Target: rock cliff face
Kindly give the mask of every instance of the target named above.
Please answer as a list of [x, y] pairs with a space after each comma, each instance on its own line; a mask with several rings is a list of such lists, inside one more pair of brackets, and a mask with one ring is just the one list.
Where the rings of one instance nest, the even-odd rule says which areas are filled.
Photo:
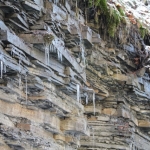
[[[124, 1], [86, 0], [0, 0], [0, 150], [104, 150], [150, 150], [150, 100], [149, 55], [150, 48], [149, 31], [149, 1]], [[145, 12], [148, 16], [140, 22], [140, 20]], [[141, 10], [138, 6], [145, 8]]]

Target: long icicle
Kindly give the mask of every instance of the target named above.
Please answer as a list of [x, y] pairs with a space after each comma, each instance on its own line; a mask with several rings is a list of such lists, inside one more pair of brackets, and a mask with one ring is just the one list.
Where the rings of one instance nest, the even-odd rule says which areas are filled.
[[60, 59], [60, 54], [58, 50], [57, 49], [58, 60]]
[[92, 129], [93, 137], [93, 150], [94, 148], [94, 139], [95, 141], [94, 129]]
[[84, 67], [85, 65], [85, 54], [84, 56], [85, 49], [83, 44], [81, 44], [81, 54], [83, 65]]
[[53, 46], [51, 46], [53, 54], [54, 53], [58, 52], [57, 51], [53, 44], [51, 44]]
[[19, 55], [19, 73], [21, 73], [21, 60]]
[[88, 103], [88, 94], [86, 92], [86, 106]]
[[49, 50], [50, 48], [48, 43], [46, 43], [45, 46], [45, 64], [48, 65], [49, 63]]
[[77, 100], [79, 103], [80, 99], [80, 88], [79, 84], [75, 85], [77, 86]]
[[19, 97], [21, 97], [21, 74], [19, 74]]
[[1, 59], [1, 79], [3, 76], [3, 61]]
[[62, 62], [62, 53], [60, 52], [58, 51], [60, 50], [57, 50], [58, 60]]
[[47, 65], [49, 65], [49, 45], [48, 47], [47, 50], [48, 48], [47, 53]]
[[4, 73], [8, 72], [7, 71], [5, 63], [3, 66], [4, 68]]
[[62, 53], [60, 53], [60, 60], [62, 63]]
[[51, 43], [49, 46], [49, 51], [52, 52], [53, 52], [53, 45]]
[[45, 50], [45, 64], [47, 64], [47, 55], [46, 46], [46, 44], [44, 48]]
[[25, 76], [26, 88], [26, 106], [28, 102], [27, 99], [27, 75]]
[[95, 92], [93, 90], [93, 102], [94, 112], [94, 116], [95, 114]]

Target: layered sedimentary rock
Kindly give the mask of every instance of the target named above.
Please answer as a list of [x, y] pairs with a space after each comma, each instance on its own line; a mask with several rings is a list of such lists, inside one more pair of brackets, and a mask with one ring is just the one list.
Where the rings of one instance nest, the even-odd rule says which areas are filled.
[[[86, 83], [85, 69], [77, 61], [65, 45], [64, 39], [61, 36], [61, 23], [58, 24], [58, 21], [64, 19], [60, 16], [66, 17], [66, 13], [55, 4], [48, 1], [36, 0], [38, 1], [1, 1], [0, 6], [1, 13], [0, 38], [1, 42], [0, 57], [1, 62], [0, 101], [0, 118], [1, 126], [0, 130], [1, 136], [1, 140], [0, 149], [19, 149], [17, 150], [26, 149], [26, 150], [33, 149], [57, 149], [61, 150], [66, 149], [70, 150], [78, 148], [80, 144], [80, 136], [86, 135], [89, 136], [90, 128], [87, 123], [87, 119], [84, 115], [84, 108], [80, 102], [80, 86]], [[59, 16], [61, 17], [55, 18], [55, 14]], [[81, 92], [85, 91], [84, 87]]]
[[[149, 61], [149, 35], [145, 30], [145, 21], [142, 28], [145, 38], [141, 36], [135, 16], [125, 8], [123, 18], [125, 18], [116, 28], [114, 33], [110, 32], [109, 27], [105, 22], [105, 13], [100, 13], [95, 4], [89, 5], [89, 1], [57, 0], [33, 0], [35, 1], [27, 0], [18, 1], [10, 0], [0, 0], [0, 7], [0, 78], [0, 149], [5, 150], [73, 150], [77, 149], [82, 150], [88, 149], [103, 150], [150, 150], [150, 121], [149, 114], [150, 110], [149, 101], [150, 96]], [[118, 1], [108, 1], [107, 4], [110, 10], [119, 12], [122, 3], [118, 5]], [[132, 2], [129, 6], [133, 7]], [[148, 7], [141, 3], [145, 8]]]

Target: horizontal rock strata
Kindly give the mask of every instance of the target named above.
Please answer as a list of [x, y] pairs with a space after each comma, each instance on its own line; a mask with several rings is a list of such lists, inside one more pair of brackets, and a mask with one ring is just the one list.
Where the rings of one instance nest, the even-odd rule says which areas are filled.
[[[23, 0], [19, 1], [11, 0], [1, 0], [0, 3], [0, 149], [3, 150], [92, 150], [150, 150], [150, 108], [149, 104], [150, 94], [149, 61], [149, 34], [147, 33], [144, 39], [139, 32], [137, 20], [127, 12], [122, 16], [126, 19], [126, 23], [122, 21], [116, 28], [116, 32], [110, 34], [109, 26], [104, 12], [99, 12], [99, 8], [95, 4], [89, 5], [89, 1], [61, 0]], [[117, 1], [106, 1], [109, 12], [116, 10], [119, 11], [118, 7], [124, 7]], [[148, 1], [144, 6], [143, 2], [144, 7], [149, 7]], [[122, 10], [127, 11], [127, 7]]]

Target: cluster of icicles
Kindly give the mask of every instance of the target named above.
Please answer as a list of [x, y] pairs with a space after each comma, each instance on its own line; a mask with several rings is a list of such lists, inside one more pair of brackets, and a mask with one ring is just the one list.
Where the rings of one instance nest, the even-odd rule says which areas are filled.
[[[93, 102], [94, 116], [95, 114], [95, 93], [93, 89], [87, 88], [85, 89], [88, 91], [92, 91], [93, 92], [92, 96]], [[76, 87], [77, 89], [77, 101], [81, 103], [80, 94], [80, 85], [78, 83]], [[88, 103], [88, 95], [89, 94], [85, 93], [86, 101], [86, 106]]]
[[[2, 54], [0, 54], [0, 76], [2, 80], [3, 76], [3, 73], [6, 73], [7, 71], [7, 65], [6, 67], [5, 62], [4, 55]], [[21, 60], [19, 56], [19, 65], [18, 63], [19, 67], [19, 89], [21, 89]], [[27, 103], [27, 74], [25, 74], [25, 80], [26, 88], [25, 86], [26, 92], [26, 105]], [[15, 55], [13, 51], [11, 51], [11, 54], [14, 58]], [[20, 92], [20, 96], [21, 98], [21, 94]], [[21, 93], [21, 90], [20, 91]]]
[[[53, 53], [57, 53], [58, 59], [61, 63], [62, 61], [62, 53], [52, 44], [52, 40], [51, 43], [47, 42], [44, 43], [45, 55], [45, 64], [48, 65], [49, 65], [50, 57], [50, 52]], [[84, 45], [82, 41], [82, 37], [81, 33], [82, 29], [77, 25], [76, 25], [78, 32], [78, 33], [80, 40], [81, 57], [82, 60], [81, 65], [84, 69], [86, 66], [85, 52], [85, 48]], [[77, 101], [81, 103], [80, 94], [80, 85], [78, 84], [76, 85], [77, 91]], [[94, 114], [95, 116], [95, 93], [93, 89], [89, 89], [88, 87], [88, 91], [92, 91], [93, 93], [93, 100]], [[86, 92], [86, 106], [88, 103], [88, 95]]]
[[4, 62], [4, 59], [3, 54], [0, 54], [0, 76], [2, 80], [3, 76], [3, 73], [6, 73], [6, 66]]
[[[50, 57], [50, 52], [53, 53], [57, 53], [58, 59], [58, 60], [62, 62], [62, 53], [58, 50], [57, 49], [51, 42], [51, 44], [47, 43], [45, 43], [45, 64], [48, 65], [49, 65]], [[80, 85], [78, 84], [76, 85], [77, 91], [77, 101], [81, 103], [80, 94]], [[81, 55], [83, 62], [84, 66], [85, 66], [85, 62], [84, 49], [83, 44], [81, 44]], [[89, 89], [88, 87], [88, 91], [92, 91], [93, 93], [93, 100], [94, 114], [95, 116], [95, 93], [93, 89]], [[88, 104], [88, 94], [86, 94], [86, 104]]]
[[[21, 91], [22, 83], [21, 85], [22, 80], [21, 82], [21, 74], [22, 76], [21, 72], [22, 74], [21, 67], [21, 62], [22, 64], [21, 59], [21, 54], [19, 54], [19, 83], [20, 95], [21, 98]], [[28, 93], [27, 89], [28, 91], [27, 86], [27, 74], [23, 75], [25, 76], [25, 89], [26, 99], [25, 97], [26, 101], [26, 106], [28, 104], [27, 97], [27, 91]], [[16, 51], [14, 50], [13, 50], [12, 49], [11, 54], [14, 58], [15, 54], [18, 54], [14, 52]]]
[[[79, 27], [79, 25], [76, 25], [78, 33], [80, 40], [81, 57], [82, 61], [81, 66], [84, 68], [86, 68], [86, 64], [85, 51], [85, 47], [82, 40], [82, 36], [81, 31], [82, 33], [82, 28]], [[87, 88], [87, 91], [92, 91], [93, 93], [93, 102], [94, 114], [95, 116], [95, 93], [93, 89], [91, 89]], [[77, 83], [77, 101], [80, 102], [80, 87]], [[86, 101], [86, 106], [88, 103], [88, 95], [89, 94], [85, 93]]]
[[62, 57], [63, 59], [62, 54], [58, 49], [57, 51], [57, 48], [51, 43], [52, 44], [48, 43], [46, 43], [44, 44], [45, 54], [45, 64], [48, 65], [49, 65], [50, 57], [50, 52], [53, 53], [57, 53], [58, 59], [58, 60], [62, 62]]
[[77, 29], [80, 41], [81, 57], [82, 61], [81, 65], [84, 69], [86, 67], [86, 63], [85, 52], [85, 48], [82, 38], [82, 33], [81, 35], [82, 31], [82, 27], [81, 29], [77, 23], [76, 25]]

